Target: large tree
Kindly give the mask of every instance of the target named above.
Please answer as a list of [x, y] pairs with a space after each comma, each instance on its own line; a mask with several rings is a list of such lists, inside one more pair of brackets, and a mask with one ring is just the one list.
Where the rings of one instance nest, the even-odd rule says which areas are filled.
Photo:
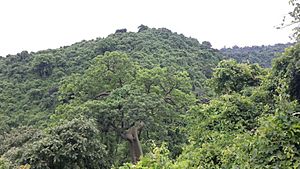
[[183, 143], [185, 139], [177, 136], [182, 135], [180, 128], [184, 125], [182, 118], [189, 106], [194, 103], [195, 99], [191, 91], [191, 86], [189, 77], [187, 72], [179, 72], [171, 68], [163, 68], [157, 67], [149, 69], [143, 68], [128, 59], [127, 55], [119, 52], [111, 52], [95, 58], [89, 69], [82, 75], [75, 75], [71, 78], [66, 80], [60, 89], [60, 99], [62, 103], [57, 109], [57, 116], [69, 118], [76, 116], [80, 114], [97, 119], [99, 128], [107, 135], [103, 139], [109, 147], [111, 155], [115, 153], [116, 146], [120, 141], [115, 142], [116, 138], [124, 138], [129, 142], [129, 146], [132, 162], [136, 163], [142, 154], [142, 150], [139, 135], [140, 137], [142, 129], [146, 131], [144, 138], [155, 140], [161, 142], [166, 141], [170, 142], [170, 147], [175, 141]]

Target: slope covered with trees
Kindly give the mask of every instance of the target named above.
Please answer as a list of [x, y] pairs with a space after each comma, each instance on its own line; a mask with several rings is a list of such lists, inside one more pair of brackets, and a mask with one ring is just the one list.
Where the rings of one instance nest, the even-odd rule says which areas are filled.
[[183, 145], [188, 141], [186, 133], [183, 129], [186, 125], [185, 118], [186, 112], [190, 106], [211, 92], [205, 85], [205, 80], [212, 76], [212, 69], [220, 59], [219, 53], [206, 42], [200, 43], [195, 39], [186, 37], [164, 28], [156, 29], [141, 25], [138, 32], [128, 32], [124, 29], [119, 30], [105, 38], [79, 42], [69, 46], [41, 51], [34, 53], [23, 52], [0, 59], [0, 93], [1, 97], [0, 110], [0, 147], [1, 163], [13, 166], [18, 166], [28, 164], [33, 168], [109, 168], [113, 165], [118, 165], [131, 160], [136, 163], [144, 152], [150, 151], [149, 146], [153, 141], [158, 144], [168, 141], [168, 148], [174, 158], [181, 153]]
[[[300, 43], [287, 48], [274, 60], [271, 68], [264, 68], [258, 64], [250, 64], [255, 61], [267, 67], [274, 47], [282, 52], [283, 46], [255, 48], [260, 52], [250, 57], [252, 50], [247, 48], [246, 53], [252, 61], [241, 60], [244, 54], [230, 55], [230, 53], [239, 53], [239, 48], [230, 49], [227, 57], [239, 60], [226, 59], [206, 41], [200, 43], [195, 39], [186, 37], [164, 28], [156, 29], [141, 25], [138, 32], [129, 32], [125, 29], [120, 29], [105, 38], [79, 42], [70, 46], [29, 53], [24, 51], [15, 55], [0, 58], [0, 169], [20, 168], [47, 169], [70, 169], [84, 168], [95, 169], [118, 168], [122, 169], [151, 168], [168, 168], [173, 169], [196, 168], [300, 168], [300, 103], [299, 87], [300, 81]], [[267, 59], [255, 60], [262, 54]], [[295, 16], [299, 9], [290, 14]]]
[[216, 68], [212, 77], [209, 81], [210, 86], [214, 89], [218, 96], [208, 104], [193, 105], [189, 110], [188, 115], [189, 123], [187, 127], [189, 132], [189, 143], [184, 148], [183, 152], [174, 160], [169, 157], [170, 152], [166, 149], [165, 145], [157, 146], [136, 165], [126, 164], [119, 168], [172, 168], [176, 169], [185, 168], [273, 168], [300, 168], [300, 142], [299, 144], [300, 130], [299, 82], [299, 52], [300, 46], [298, 44], [287, 49], [285, 53], [275, 60], [272, 69], [262, 69], [258, 65], [240, 64], [233, 60], [221, 61]]
[[1, 58], [0, 63], [1, 95], [1, 109], [3, 113], [10, 117], [9, 127], [19, 124], [14, 122], [22, 118], [23, 124], [32, 124], [41, 119], [45, 115], [50, 115], [54, 110], [57, 103], [57, 92], [60, 86], [61, 81], [72, 74], [82, 74], [89, 66], [94, 58], [99, 55], [104, 55], [105, 52], [119, 51], [127, 55], [131, 61], [135, 62], [142, 67], [148, 68], [161, 67], [172, 67], [182, 71], [187, 71], [193, 82], [193, 90], [200, 94], [203, 82], [206, 78], [211, 76], [212, 68], [218, 61], [219, 57], [216, 51], [210, 48], [206, 48], [195, 39], [185, 37], [172, 32], [166, 29], [150, 29], [145, 26], [141, 26], [139, 33], [129, 32], [112, 34], [107, 37], [89, 41], [83, 41], [70, 46], [63, 47], [59, 49], [51, 49], [34, 53], [29, 53], [24, 51], [16, 55], [9, 55], [5, 58]]
[[224, 48], [220, 49], [220, 51], [226, 60], [227, 59], [234, 59], [238, 61], [240, 63], [257, 63], [263, 67], [271, 67], [271, 63], [273, 59], [280, 55], [283, 51], [284, 53], [285, 48], [289, 47], [293, 45], [293, 43], [288, 43], [284, 44], [279, 44], [263, 46], [240, 47], [236, 46], [235, 46], [231, 48]]

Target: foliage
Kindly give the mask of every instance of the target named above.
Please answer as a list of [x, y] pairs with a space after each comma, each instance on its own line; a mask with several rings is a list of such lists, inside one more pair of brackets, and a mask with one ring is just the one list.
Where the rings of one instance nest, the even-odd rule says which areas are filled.
[[153, 144], [152, 151], [142, 158], [140, 162], [139, 161], [136, 165], [129, 163], [127, 163], [120, 167], [118, 168], [121, 169], [139, 169], [148, 168], [165, 169], [169, 169], [174, 168], [173, 165], [172, 160], [169, 159], [169, 152], [165, 144], [163, 144], [159, 147], [158, 148], [155, 144], [154, 146]]
[[18, 148], [13, 148], [5, 153], [3, 156], [10, 160], [15, 164], [30, 164], [32, 168], [106, 168], [107, 166], [105, 159], [107, 154], [105, 147], [100, 141], [98, 137], [99, 131], [97, 130], [93, 121], [84, 119], [85, 118], [78, 118], [80, 119], [75, 119], [59, 126], [49, 129], [50, 131], [40, 136], [40, 138], [26, 143], [22, 147]]
[[39, 131], [31, 126], [26, 126], [22, 127], [21, 127], [10, 130], [10, 132], [8, 133], [6, 133], [1, 136], [0, 137], [0, 155], [1, 155], [8, 151], [12, 148], [19, 148], [23, 146], [26, 142], [29, 142], [34, 140], [39, 137], [40, 137], [40, 135]]
[[291, 12], [288, 13], [288, 16], [285, 16], [283, 19], [283, 21], [280, 27], [277, 28], [282, 28], [290, 26], [293, 26], [293, 33], [292, 38], [293, 38], [298, 42], [299, 42], [300, 32], [299, 24], [300, 18], [300, 5], [299, 0], [289, 0], [289, 3], [292, 8]]
[[[285, 53], [280, 57], [274, 61], [273, 67], [274, 67], [272, 76], [275, 77], [279, 77], [277, 78], [282, 79], [287, 82], [288, 87], [288, 91], [287, 92], [291, 97], [293, 99], [300, 101], [300, 89], [299, 91], [300, 85], [300, 59], [299, 54], [300, 50], [300, 43], [296, 45], [287, 49]], [[281, 83], [277, 83], [278, 86]]]
[[[299, 104], [295, 101], [291, 102], [289, 93], [290, 89], [290, 83], [285, 78], [289, 76], [276, 76], [273, 75], [262, 80], [263, 82], [249, 91], [222, 95], [218, 98], [213, 100], [207, 105], [196, 106], [191, 109], [190, 137], [191, 141], [190, 145], [186, 146], [184, 150], [175, 163], [180, 163], [184, 162], [187, 165], [183, 168], [299, 168], [299, 160], [300, 156], [299, 151], [299, 117], [296, 111]], [[285, 66], [275, 66], [279, 63], [283, 63], [276, 60], [272, 72], [284, 75], [289, 73]], [[287, 51], [280, 60], [284, 59], [294, 66], [297, 62], [289, 62], [294, 58], [289, 56]], [[263, 90], [269, 90], [269, 81], [277, 82], [274, 91], [263, 92]], [[265, 98], [266, 93], [272, 95], [271, 100], [257, 98]], [[300, 47], [292, 47], [288, 51]], [[299, 55], [294, 52], [295, 56]]]
[[220, 62], [219, 63], [217, 67], [216, 67], [212, 77], [208, 82], [213, 90], [218, 94], [228, 94], [234, 92], [239, 92], [245, 88], [245, 87], [249, 87], [258, 86], [260, 82], [261, 77], [260, 76], [264, 74], [263, 70], [257, 65], [241, 64], [237, 64], [237, 62], [233, 60], [224, 60]]
[[[300, 45], [296, 44], [288, 49], [274, 61], [272, 69], [265, 69], [256, 64], [242, 63], [232, 60], [225, 60], [217, 63], [221, 57], [219, 52], [211, 47], [210, 42], [205, 41], [200, 43], [195, 39], [183, 36], [164, 28], [156, 29], [141, 25], [137, 33], [129, 32], [125, 29], [120, 29], [107, 37], [77, 43], [57, 49], [29, 53], [24, 51], [16, 55], [10, 55], [0, 60], [0, 168], [112, 168], [172, 168], [176, 169], [187, 168], [299, 168], [300, 156], [299, 97], [300, 72], [299, 55]], [[269, 58], [258, 61], [266, 66], [273, 50], [280, 52], [285, 45], [277, 45], [266, 47], [242, 48], [253, 61], [261, 54]], [[140, 142], [145, 155], [137, 164], [129, 164], [129, 151], [132, 145], [127, 143], [134, 140]], [[138, 124], [143, 124], [143, 129], [131, 139], [124, 136], [129, 130], [134, 128]], [[227, 57], [239, 58], [245, 62], [238, 53], [239, 49], [234, 47], [231, 52], [236, 53]], [[252, 50], [259, 50], [258, 54], [251, 55]]]
[[143, 121], [146, 125], [141, 139], [151, 139], [160, 142], [167, 141], [172, 149], [173, 156], [176, 156], [181, 152], [180, 145], [186, 142], [186, 138], [180, 130], [184, 125], [182, 116], [190, 106], [195, 102], [195, 98], [191, 92], [191, 88], [190, 80], [187, 72], [180, 72], [170, 68], [161, 68], [157, 67], [149, 69], [140, 67], [128, 59], [127, 55], [119, 52], [108, 52], [103, 56], [99, 56], [94, 59], [93, 63], [82, 76], [75, 78], [68, 79], [64, 81], [59, 93], [62, 104], [57, 107], [57, 114], [53, 116], [54, 119], [69, 118], [75, 117], [81, 115], [96, 119], [98, 126], [104, 133], [102, 140], [108, 145], [109, 153], [113, 156], [118, 153], [118, 145], [122, 143], [118, 137], [133, 124], [138, 121]]
[[285, 44], [280, 44], [270, 45], [264, 46], [266, 45], [258, 46], [251, 46], [241, 47], [235, 46], [231, 48], [224, 48], [220, 49], [220, 51], [224, 57], [224, 59], [234, 59], [239, 63], [250, 63], [254, 64], [256, 63], [265, 68], [270, 68], [271, 66], [271, 61], [275, 58], [277, 58], [283, 51], [284, 53], [284, 49], [293, 45], [293, 43], [287, 43]]
[[0, 158], [0, 169], [10, 169], [11, 167], [11, 165], [9, 161], [3, 158]]
[[205, 87], [204, 82], [206, 78], [211, 76], [212, 69], [219, 60], [220, 56], [217, 50], [205, 47], [195, 39], [186, 37], [184, 35], [175, 33], [165, 28], [154, 29], [141, 24], [139, 33], [128, 32], [112, 34], [105, 38], [99, 38], [88, 41], [82, 41], [69, 46], [29, 53], [24, 51], [15, 55], [10, 55], [0, 59], [0, 104], [1, 112], [0, 116], [8, 120], [0, 120], [0, 130], [7, 131], [11, 128], [23, 125], [34, 125], [46, 127], [49, 118], [53, 114], [58, 103], [58, 89], [62, 80], [69, 78], [73, 78], [75, 74], [82, 74], [90, 65], [93, 59], [99, 55], [104, 56], [106, 52], [120, 51], [127, 54], [130, 61], [137, 62], [139, 66], [150, 69], [156, 67], [173, 67], [180, 71], [186, 71], [192, 80], [192, 87], [194, 92], [203, 97], [208, 89]]

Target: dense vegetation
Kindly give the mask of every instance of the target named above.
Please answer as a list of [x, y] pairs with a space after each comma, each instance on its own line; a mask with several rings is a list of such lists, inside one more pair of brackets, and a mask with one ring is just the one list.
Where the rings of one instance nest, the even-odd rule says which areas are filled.
[[231, 48], [224, 48], [220, 49], [220, 51], [226, 60], [227, 59], [234, 59], [238, 61], [240, 63], [257, 63], [263, 67], [267, 68], [271, 67], [271, 61], [278, 56], [283, 52], [284, 52], [284, 49], [293, 45], [292, 43], [287, 43], [285, 44], [279, 44], [264, 46], [265, 45], [261, 46], [241, 47], [235, 46]]
[[[164, 28], [156, 29], [141, 25], [138, 32], [129, 32], [125, 29], [121, 29], [105, 38], [81, 42], [61, 48], [29, 53], [24, 51], [15, 55], [0, 58], [0, 169], [20, 168], [49, 169], [89, 168], [93, 169], [118, 168], [122, 169], [141, 168], [258, 168], [300, 168], [300, 162], [300, 89], [300, 43], [289, 47], [274, 60], [271, 68], [265, 68], [251, 62], [257, 62], [264, 66], [270, 64], [267, 59], [255, 60], [259, 55], [251, 56], [252, 60], [248, 63], [243, 60], [244, 55], [232, 55], [224, 56], [237, 59], [221, 60], [225, 58], [206, 41], [200, 43], [195, 39], [186, 37]], [[271, 49], [266, 51], [263, 55], [271, 59]], [[234, 53], [240, 52], [238, 48], [234, 48]], [[266, 47], [258, 47], [259, 50]]]
[[175, 160], [170, 157], [169, 151], [164, 145], [155, 147], [152, 152], [145, 156], [137, 165], [127, 164], [120, 168], [174, 168], [178, 169], [183, 168], [300, 168], [300, 145], [299, 141], [300, 133], [300, 129], [299, 82], [300, 68], [298, 64], [299, 58], [300, 45], [298, 44], [286, 50], [282, 56], [275, 60], [274, 64], [271, 70], [261, 68], [257, 65], [243, 64], [239, 64], [232, 60], [221, 61], [215, 69], [213, 76], [208, 82], [219, 96], [211, 100], [209, 104], [202, 104], [191, 106], [188, 112], [187, 118], [189, 122], [187, 129], [189, 132], [189, 143], [185, 146], [183, 152]]
[[[34, 53], [22, 52], [15, 55], [10, 55], [0, 60], [1, 97], [0, 152], [2, 158], [14, 165], [29, 164], [34, 168], [108, 168], [113, 165], [117, 166], [130, 160], [128, 150], [134, 150], [133, 161], [137, 161], [142, 153], [150, 151], [149, 146], [153, 142], [160, 144], [167, 142], [172, 157], [176, 157], [181, 153], [183, 145], [189, 140], [187, 134], [183, 129], [187, 124], [185, 120], [186, 113], [190, 106], [196, 103], [208, 100], [213, 94], [204, 81], [212, 76], [212, 69], [219, 61], [221, 57], [217, 50], [211, 48], [209, 42], [200, 43], [195, 39], [183, 36], [164, 28], [156, 29], [141, 25], [137, 33], [119, 30], [105, 38], [88, 41], [83, 41], [70, 46], [62, 47], [58, 49], [41, 51]], [[131, 136], [137, 138], [137, 134], [140, 139], [131, 145]]]

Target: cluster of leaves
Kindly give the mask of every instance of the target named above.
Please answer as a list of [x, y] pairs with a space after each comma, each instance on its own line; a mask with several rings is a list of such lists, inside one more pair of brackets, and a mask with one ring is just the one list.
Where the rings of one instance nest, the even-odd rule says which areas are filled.
[[271, 67], [271, 61], [278, 56], [283, 52], [284, 52], [284, 49], [293, 45], [292, 43], [287, 43], [285, 44], [279, 44], [264, 46], [265, 45], [261, 46], [241, 47], [235, 46], [231, 48], [224, 48], [220, 49], [220, 51], [226, 60], [227, 59], [234, 59], [238, 61], [240, 63], [257, 63], [261, 66], [267, 68]]
[[215, 92], [219, 94], [223, 94], [235, 92], [239, 92], [247, 87], [253, 87], [258, 85], [261, 81], [262, 76], [265, 74], [260, 66], [256, 65], [243, 64], [239, 64], [234, 60], [223, 60], [225, 61], [221, 61], [215, 69], [213, 74], [213, 78], [208, 80], [208, 83]]
[[[288, 86], [287, 92], [291, 97], [293, 99], [300, 101], [300, 54], [300, 44], [297, 44], [292, 47], [288, 48], [284, 53], [285, 57], [283, 57], [276, 59], [274, 63], [273, 76], [278, 77], [278, 79], [282, 79]], [[280, 81], [277, 80], [275, 84], [278, 86], [280, 85]]]
[[0, 158], [0, 169], [7, 169], [11, 168], [11, 165], [9, 161], [3, 158]]
[[293, 35], [292, 33], [291, 38], [295, 39], [298, 43], [299, 42], [300, 36], [300, 29], [299, 25], [300, 19], [300, 4], [299, 0], [290, 0], [288, 1], [292, 9], [288, 14], [289, 15], [284, 16], [281, 25], [277, 27], [279, 29], [292, 26], [293, 31]]
[[17, 166], [29, 164], [34, 168], [107, 168], [108, 166], [106, 159], [107, 157], [107, 153], [105, 145], [100, 142], [102, 141], [98, 138], [99, 132], [92, 120], [88, 120], [82, 117], [81, 117], [49, 129], [43, 132], [35, 129], [29, 129], [19, 128], [5, 135], [1, 145], [5, 150], [1, 152], [3, 158], [7, 160], [8, 162], [3, 161], [3, 165], [9, 166], [6, 163], [10, 162], [10, 166]]

